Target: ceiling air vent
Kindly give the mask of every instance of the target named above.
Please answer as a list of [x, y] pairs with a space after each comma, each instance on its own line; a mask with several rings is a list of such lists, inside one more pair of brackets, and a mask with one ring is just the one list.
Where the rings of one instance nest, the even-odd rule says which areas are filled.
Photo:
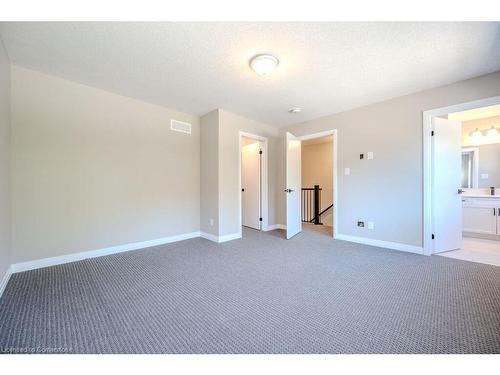
[[188, 134], [191, 134], [191, 124], [189, 123], [183, 122], [176, 120], [171, 120], [171, 130]]

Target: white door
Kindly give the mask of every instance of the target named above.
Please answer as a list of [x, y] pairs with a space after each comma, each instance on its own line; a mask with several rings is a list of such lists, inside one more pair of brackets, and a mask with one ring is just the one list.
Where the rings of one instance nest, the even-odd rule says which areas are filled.
[[462, 248], [462, 202], [460, 194], [461, 184], [461, 140], [462, 126], [461, 122], [438, 118], [433, 118], [433, 125], [434, 134], [433, 139], [432, 158], [433, 164], [432, 209], [433, 235], [434, 233], [433, 250], [434, 253]]
[[260, 153], [261, 149], [259, 141], [242, 147], [241, 162], [241, 181], [242, 191], [241, 195], [242, 199], [242, 225], [256, 229], [261, 229], [261, 223], [260, 219], [261, 215], [261, 157]]
[[288, 240], [302, 230], [301, 213], [301, 141], [296, 137], [290, 133], [286, 132], [286, 187], [285, 191], [286, 195], [286, 201], [287, 231], [286, 236]]

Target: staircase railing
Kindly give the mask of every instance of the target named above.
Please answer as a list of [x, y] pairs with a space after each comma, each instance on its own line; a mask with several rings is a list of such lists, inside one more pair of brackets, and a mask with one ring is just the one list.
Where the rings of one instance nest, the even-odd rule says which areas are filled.
[[302, 188], [301, 203], [302, 212], [301, 216], [302, 222], [314, 223], [316, 225], [322, 225], [321, 216], [327, 211], [333, 207], [333, 203], [322, 211], [321, 212], [322, 193], [322, 189], [319, 185], [315, 185], [311, 188]]

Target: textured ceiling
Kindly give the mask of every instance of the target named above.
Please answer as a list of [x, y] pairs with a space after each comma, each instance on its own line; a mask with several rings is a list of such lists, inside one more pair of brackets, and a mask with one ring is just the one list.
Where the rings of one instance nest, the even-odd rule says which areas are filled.
[[[117, 93], [198, 115], [204, 114], [216, 108], [222, 108], [276, 126], [287, 125], [500, 70], [500, 23], [0, 23], [0, 32], [12, 63]], [[255, 53], [271, 52], [280, 58], [280, 66], [270, 77], [259, 77], [248, 68], [248, 61]], [[302, 113], [293, 115], [286, 112], [293, 106], [303, 107]]]

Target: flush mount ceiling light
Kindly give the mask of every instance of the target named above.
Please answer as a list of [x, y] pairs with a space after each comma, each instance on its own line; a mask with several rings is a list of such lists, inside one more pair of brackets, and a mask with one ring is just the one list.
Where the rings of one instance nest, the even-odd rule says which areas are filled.
[[269, 54], [260, 54], [253, 57], [250, 61], [250, 66], [257, 74], [262, 75], [268, 75], [272, 73], [277, 67], [279, 63], [279, 59], [274, 56]]
[[288, 112], [292, 114], [296, 114], [301, 112], [303, 110], [299, 107], [294, 107], [290, 109], [289, 110]]

